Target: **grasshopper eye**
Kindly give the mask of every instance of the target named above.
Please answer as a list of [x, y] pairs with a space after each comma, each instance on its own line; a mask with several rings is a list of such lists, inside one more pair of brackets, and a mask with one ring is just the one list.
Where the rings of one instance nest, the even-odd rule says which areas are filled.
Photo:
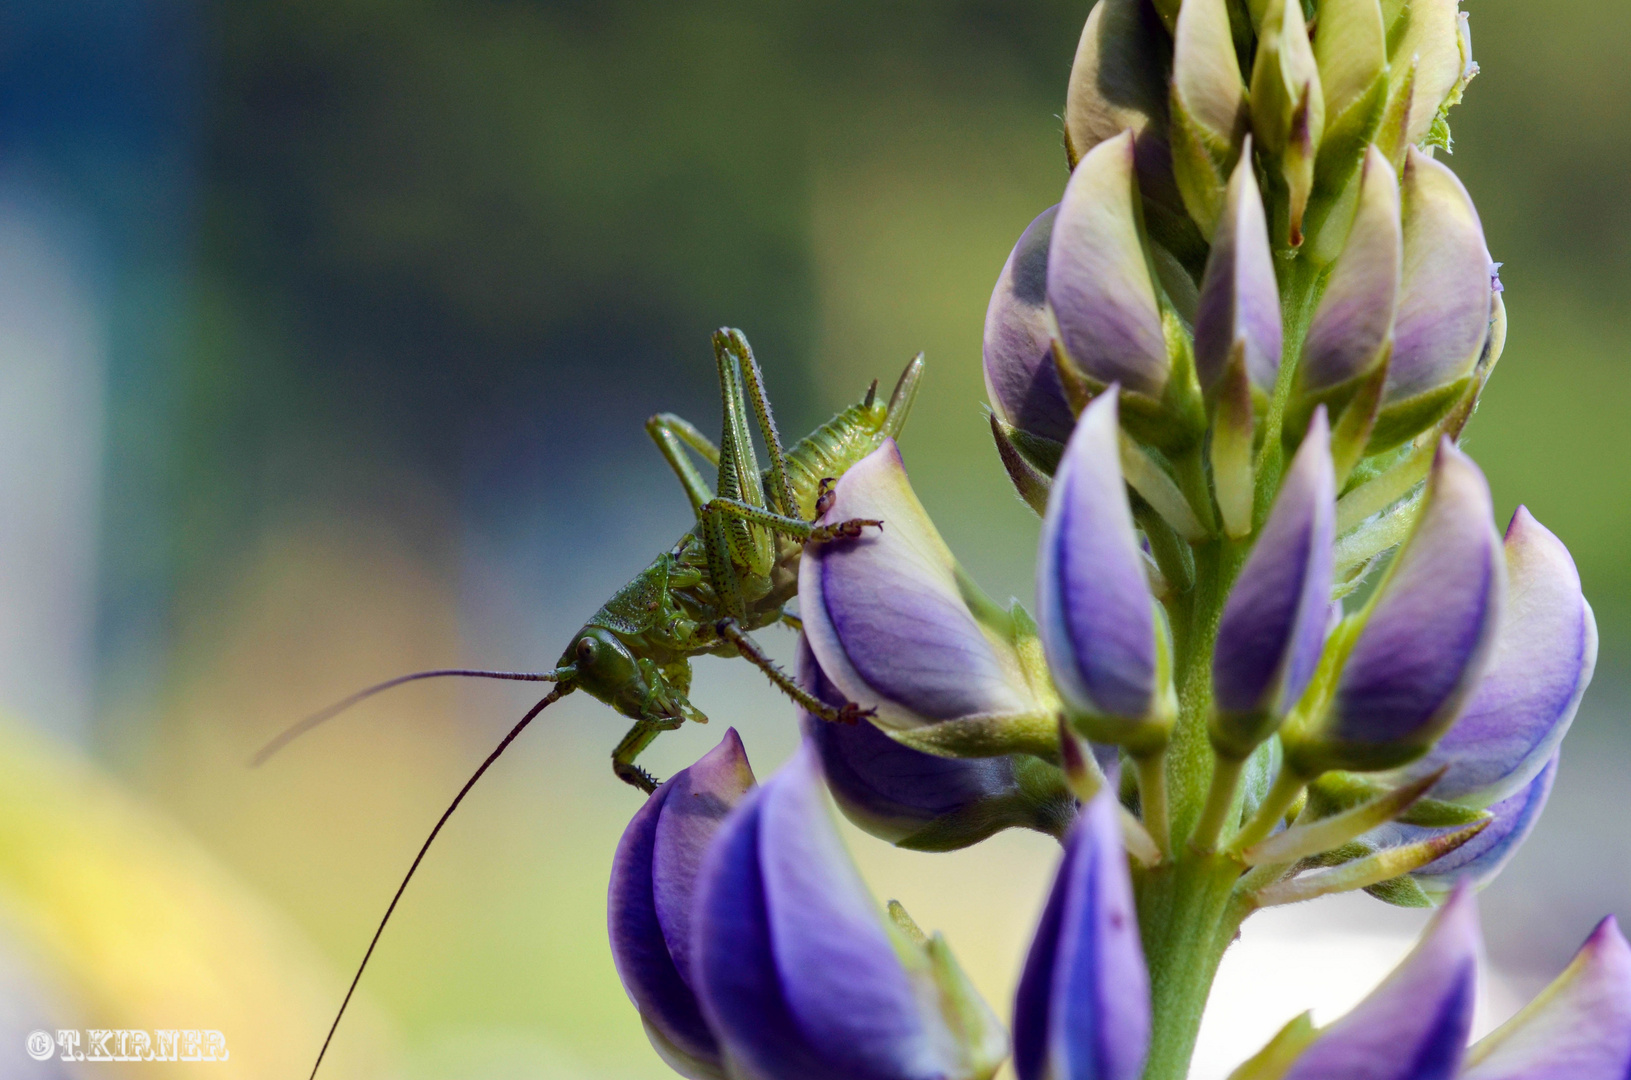
[[592, 665], [597, 651], [595, 639], [585, 635], [577, 641], [575, 650], [578, 661], [585, 665]]

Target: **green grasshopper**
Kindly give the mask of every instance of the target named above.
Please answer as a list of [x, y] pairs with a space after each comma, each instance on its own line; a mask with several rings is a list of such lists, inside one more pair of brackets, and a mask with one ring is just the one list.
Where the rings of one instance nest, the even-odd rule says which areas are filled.
[[[815, 716], [850, 724], [869, 714], [852, 703], [836, 708], [809, 694], [769, 659], [747, 632], [777, 623], [800, 626], [784, 606], [796, 595], [799, 560], [805, 544], [851, 539], [883, 522], [861, 518], [816, 526], [831, 504], [830, 486], [849, 468], [902, 429], [924, 369], [921, 354], [905, 367], [886, 406], [877, 400], [875, 381], [860, 403], [846, 408], [789, 450], [781, 444], [757, 362], [742, 332], [727, 327], [712, 335], [723, 410], [722, 442], [717, 447], [682, 417], [665, 413], [650, 417], [646, 429], [676, 473], [691, 502], [698, 523], [604, 604], [576, 634], [552, 671], [535, 673], [445, 669], [413, 673], [367, 688], [296, 724], [265, 745], [251, 763], [258, 765], [298, 736], [375, 693], [418, 679], [457, 676], [554, 683], [554, 688], [522, 717], [464, 784], [426, 838], [384, 913], [323, 1043], [311, 1074], [314, 1078], [376, 945], [412, 877], [443, 826], [488, 769], [544, 708], [580, 687], [635, 722], [611, 755], [615, 775], [649, 794], [658, 784], [634, 760], [661, 732], [707, 718], [688, 701], [693, 656], [742, 656], [764, 671], [775, 685]], [[713, 490], [686, 451], [688, 446], [718, 470]], [[755, 424], [771, 460], [761, 470], [750, 432]]]
[[[561, 687], [579, 687], [636, 722], [612, 754], [615, 775], [650, 793], [656, 781], [633, 762], [659, 733], [705, 717], [686, 698], [691, 680], [690, 658], [700, 655], [741, 656], [763, 670], [773, 683], [809, 711], [828, 720], [854, 723], [862, 714], [852, 704], [838, 710], [808, 694], [770, 660], [747, 632], [779, 622], [799, 625], [784, 607], [796, 593], [799, 559], [804, 545], [857, 537], [866, 526], [882, 527], [880, 520], [856, 519], [823, 525], [811, 523], [825, 511], [827, 489], [839, 475], [902, 429], [922, 373], [921, 356], [905, 368], [887, 405], [877, 402], [875, 382], [864, 397], [789, 449], [782, 446], [757, 362], [740, 330], [721, 329], [713, 339], [723, 410], [722, 444], [716, 447], [692, 425], [674, 414], [653, 415], [646, 428], [684, 486], [698, 524], [615, 595], [584, 626], [559, 659], [554, 675]], [[762, 471], [749, 433], [750, 409], [771, 462]], [[718, 470], [713, 491], [684, 448], [692, 448]]]
[[[849, 406], [788, 450], [782, 446], [757, 362], [742, 331], [725, 327], [712, 335], [723, 413], [721, 445], [715, 446], [692, 424], [669, 412], [652, 416], [645, 427], [681, 481], [698, 523], [606, 602], [579, 630], [550, 673], [442, 669], [413, 673], [368, 688], [296, 724], [268, 743], [253, 759], [258, 765], [298, 736], [367, 697], [403, 683], [426, 678], [457, 676], [557, 683], [551, 702], [580, 687], [635, 722], [611, 755], [615, 776], [649, 793], [656, 788], [656, 779], [635, 764], [636, 758], [661, 732], [708, 719], [688, 700], [693, 656], [745, 657], [805, 709], [828, 720], [853, 723], [864, 714], [853, 705], [837, 709], [809, 695], [771, 661], [747, 633], [775, 623], [800, 624], [784, 607], [796, 594], [799, 561], [804, 545], [857, 537], [866, 526], [883, 527], [879, 520], [858, 519], [817, 526], [836, 478], [903, 428], [923, 371], [921, 354], [906, 366], [886, 406], [878, 401], [875, 381], [859, 404]], [[687, 446], [718, 470], [713, 490], [686, 451]], [[755, 424], [771, 461], [761, 470], [749, 426]]]

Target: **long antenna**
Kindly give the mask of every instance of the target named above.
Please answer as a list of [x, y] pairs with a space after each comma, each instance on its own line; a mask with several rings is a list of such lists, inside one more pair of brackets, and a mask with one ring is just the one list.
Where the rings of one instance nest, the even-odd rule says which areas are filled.
[[403, 675], [363, 689], [328, 707], [301, 720], [279, 734], [262, 747], [250, 760], [250, 767], [258, 767], [290, 742], [369, 697], [403, 684], [424, 679], [446, 677], [460, 677], [532, 682], [559, 682], [559, 674], [496, 671], [469, 669], [435, 669]]
[[324, 1041], [311, 1073], [314, 1080], [333, 1037], [385, 927], [410, 881], [438, 834], [468, 793], [489, 768], [521, 733], [546, 707], [572, 691], [575, 686], [570, 683], [562, 683], [531, 708], [500, 742], [464, 784], [426, 838], [397, 889], [365, 952]]

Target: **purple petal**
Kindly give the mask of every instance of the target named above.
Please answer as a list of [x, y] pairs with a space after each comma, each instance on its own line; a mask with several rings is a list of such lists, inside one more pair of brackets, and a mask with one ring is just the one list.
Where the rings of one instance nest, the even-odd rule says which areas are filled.
[[1631, 1074], [1631, 949], [1612, 916], [1600, 923], [1566, 970], [1527, 1007], [1471, 1049], [1460, 1080], [1626, 1080]]
[[721, 1075], [719, 1047], [701, 1013], [689, 976], [687, 911], [702, 853], [728, 807], [752, 786], [753, 778], [738, 736], [731, 728], [717, 748], [661, 786], [637, 811], [619, 842], [613, 861], [608, 903], [609, 936], [615, 965], [628, 995], [655, 1036], [700, 1066], [700, 1075]]
[[1024, 231], [1004, 266], [993, 291], [986, 315], [983, 350], [984, 371], [989, 400], [1000, 418], [1023, 431], [1062, 443], [1068, 439], [1075, 419], [1066, 400], [1053, 357], [1053, 341], [1046, 314], [1046, 283], [1049, 243], [1058, 206], [1045, 210]]
[[1523, 507], [1518, 508], [1505, 535], [1505, 558], [1509, 583], [1506, 603], [1489, 665], [1461, 716], [1412, 773], [1419, 776], [1445, 765], [1449, 770], [1431, 792], [1435, 798], [1487, 805], [1527, 784], [1552, 755], [1568, 729], [1594, 670], [1598, 645], [1595, 619], [1581, 592], [1577, 570], [1567, 548]]
[[1065, 855], [1029, 953], [1016, 996], [1014, 1027], [1014, 1061], [1018, 1080], [1041, 1080], [1045, 1077], [1089, 1077], [1095, 1080], [1135, 1080], [1142, 1072], [1150, 1036], [1149, 986], [1139, 936], [1126, 857], [1121, 845], [1117, 803], [1106, 789], [1086, 807], [1067, 841]]
[[1210, 393], [1222, 377], [1236, 342], [1243, 346], [1247, 373], [1253, 385], [1272, 393], [1279, 368], [1282, 348], [1282, 328], [1279, 297], [1264, 210], [1251, 163], [1249, 140], [1227, 188], [1224, 211], [1214, 236], [1203, 280], [1195, 325], [1195, 362], [1202, 387]]
[[860, 538], [817, 545], [807, 549], [800, 567], [800, 604], [809, 643], [823, 671], [849, 700], [878, 710], [878, 722], [891, 727], [911, 727], [970, 715], [1026, 713], [1034, 707], [1013, 649], [984, 632], [962, 597], [956, 563], [911, 489], [893, 439], [849, 469], [839, 481], [826, 522], [861, 517], [884, 520], [883, 530], [869, 530]]
[[694, 967], [699, 999], [710, 1024], [732, 1058], [734, 1069], [752, 1080], [829, 1080], [831, 1073], [788, 1009], [771, 944], [771, 932], [759, 852], [763, 788], [751, 793], [724, 824], [703, 865], [696, 893]]
[[1334, 265], [1329, 282], [1312, 319], [1304, 347], [1297, 378], [1308, 393], [1318, 394], [1335, 388], [1371, 370], [1392, 332], [1402, 270], [1402, 240], [1397, 179], [1385, 156], [1373, 145], [1367, 151], [1356, 214], [1344, 249]]
[[1220, 622], [1214, 660], [1215, 699], [1222, 714], [1282, 716], [1301, 695], [1317, 664], [1328, 624], [1335, 521], [1334, 473], [1329, 448], [1329, 431], [1323, 406], [1318, 408], [1285, 478], [1269, 516], [1227, 600]]
[[1469, 373], [1479, 356], [1488, 332], [1492, 291], [1491, 260], [1476, 210], [1462, 183], [1448, 168], [1412, 147], [1408, 150], [1402, 181], [1403, 227], [1403, 276], [1384, 403], [1392, 404], [1444, 386]]
[[1159, 398], [1170, 367], [1160, 313], [1141, 238], [1135, 176], [1133, 135], [1129, 132], [1096, 145], [1079, 163], [1069, 181], [1054, 224], [1047, 273], [1047, 295], [1066, 351], [1088, 376], [1103, 383], [1120, 382], [1130, 390]]
[[1418, 757], [1453, 721], [1483, 673], [1498, 624], [1505, 588], [1505, 571], [1492, 521], [1489, 488], [1477, 466], [1446, 439], [1442, 442], [1429, 481], [1428, 497], [1411, 539], [1400, 554], [1343, 669], [1325, 726], [1327, 737], [1372, 760], [1354, 762], [1355, 767], [1382, 768]]
[[899, 957], [875, 905], [844, 850], [822, 796], [818, 763], [805, 747], [728, 820], [705, 862], [697, 896], [696, 969], [705, 1010], [736, 1068], [763, 1080], [934, 1080], [952, 1074], [956, 1050], [947, 1032], [930, 1030], [918, 994]]
[[743, 746], [735, 729], [728, 729], [718, 746], [689, 767], [680, 771], [664, 786], [668, 793], [658, 819], [651, 865], [652, 886], [657, 916], [672, 959], [683, 980], [691, 986], [690, 963], [692, 904], [696, 878], [704, 856], [724, 818], [756, 783]]
[[1131, 719], [1147, 717], [1155, 703], [1157, 650], [1155, 616], [1120, 467], [1117, 395], [1114, 387], [1094, 400], [1083, 413], [1057, 470], [1043, 526], [1038, 566], [1038, 620], [1048, 663], [1063, 699], [1078, 712]]
[[[1462, 846], [1411, 874], [1430, 896], [1438, 897], [1448, 893], [1455, 884], [1464, 880], [1479, 888], [1494, 879], [1531, 833], [1547, 801], [1555, 776], [1558, 758], [1555, 754], [1528, 785], [1488, 808], [1493, 818], [1483, 830]], [[1395, 825], [1404, 843], [1440, 831]]]
[[[992, 810], [981, 822], [972, 823], [965, 843], [972, 844], [1008, 826], [1030, 824], [1018, 801], [1019, 790], [1011, 757], [967, 759], [935, 756], [904, 746], [870, 723], [844, 724], [827, 722], [801, 709], [800, 720], [805, 737], [819, 755], [828, 787], [845, 816], [869, 833], [893, 843], [904, 841], [946, 816], [987, 803]], [[805, 641], [800, 643], [799, 684], [823, 701], [841, 706], [845, 699], [826, 678]]]
[[1472, 1022], [1479, 937], [1476, 909], [1469, 890], [1461, 889], [1443, 907], [1414, 950], [1376, 990], [1350, 1012], [1321, 1033], [1284, 1075], [1284, 1080], [1451, 1080], [1459, 1065]]

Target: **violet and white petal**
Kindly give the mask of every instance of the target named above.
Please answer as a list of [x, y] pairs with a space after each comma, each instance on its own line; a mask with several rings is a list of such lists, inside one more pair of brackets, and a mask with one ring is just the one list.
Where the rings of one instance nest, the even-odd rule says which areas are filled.
[[1471, 1048], [1461, 1080], [1622, 1080], [1631, 1075], [1631, 949], [1613, 917], [1604, 918], [1564, 972], [1532, 1002], [1501, 1027]]
[[1392, 404], [1441, 388], [1470, 373], [1481, 352], [1488, 333], [1493, 282], [1491, 260], [1476, 209], [1460, 180], [1445, 166], [1411, 146], [1407, 153], [1402, 179], [1403, 274], [1391, 356], [1384, 394], [1384, 404]]
[[1247, 374], [1252, 384], [1272, 394], [1280, 365], [1282, 346], [1282, 327], [1279, 296], [1264, 209], [1251, 162], [1249, 139], [1226, 189], [1224, 211], [1214, 235], [1201, 287], [1194, 332], [1196, 369], [1203, 389], [1210, 393], [1222, 378], [1236, 344], [1243, 349]]
[[1385, 155], [1373, 145], [1367, 149], [1356, 212], [1347, 243], [1333, 267], [1328, 284], [1309, 326], [1297, 378], [1305, 393], [1320, 395], [1368, 372], [1380, 360], [1393, 328], [1402, 273], [1402, 240], [1399, 191], [1396, 176]]
[[847, 699], [877, 711], [877, 721], [886, 727], [905, 728], [973, 715], [1016, 715], [1035, 708], [1013, 647], [981, 627], [965, 599], [956, 562], [911, 489], [895, 442], [891, 439], [843, 474], [834, 490], [834, 503], [823, 520], [830, 522], [854, 518], [883, 519], [882, 530], [869, 529], [859, 538], [810, 546], [801, 560], [799, 596], [806, 636], [822, 670]]
[[1057, 471], [1043, 523], [1038, 568], [1038, 620], [1047, 660], [1062, 698], [1078, 713], [1135, 720], [1149, 716], [1157, 703], [1157, 624], [1120, 465], [1117, 392], [1113, 386], [1084, 409]]
[[1595, 668], [1598, 640], [1594, 616], [1582, 593], [1578, 573], [1566, 546], [1521, 506], [1507, 529], [1504, 544], [1508, 581], [1507, 599], [1489, 664], [1460, 717], [1411, 773], [1420, 776], [1444, 766], [1448, 771], [1431, 792], [1434, 798], [1483, 806], [1507, 796], [1530, 781], [1553, 754], [1568, 729]]
[[740, 738], [732, 727], [717, 746], [692, 765], [680, 771], [663, 786], [667, 793], [657, 824], [651, 860], [652, 888], [658, 921], [678, 972], [688, 985], [692, 983], [690, 972], [691, 919], [696, 878], [705, 854], [725, 817], [756, 783]]
[[1090, 1076], [1094, 1080], [1137, 1080], [1143, 1071], [1151, 1029], [1149, 984], [1141, 947], [1126, 856], [1120, 839], [1119, 808], [1107, 789], [1085, 807], [1066, 844], [1066, 851], [1033, 942], [1016, 995], [1014, 1025], [1014, 1064], [1019, 1080]]
[[1472, 1023], [1480, 939], [1475, 905], [1469, 889], [1459, 889], [1439, 912], [1412, 953], [1360, 1004], [1321, 1033], [1286, 1072], [1282, 1080], [1452, 1080], [1460, 1063]]
[[989, 303], [984, 327], [983, 362], [988, 399], [998, 416], [1014, 428], [1061, 443], [1067, 441], [1075, 421], [1064, 393], [1053, 357], [1053, 340], [1046, 309], [1046, 282], [1050, 240], [1058, 206], [1043, 211], [1023, 232], [1001, 271]]
[[1226, 601], [1219, 626], [1213, 666], [1215, 698], [1223, 727], [1229, 727], [1229, 717], [1283, 716], [1304, 691], [1319, 660], [1329, 618], [1335, 520], [1335, 495], [1329, 431], [1324, 407], [1318, 407], [1259, 536]]
[[1119, 382], [1131, 391], [1159, 398], [1166, 383], [1170, 366], [1160, 311], [1141, 236], [1133, 134], [1127, 132], [1098, 144], [1081, 159], [1068, 183], [1054, 223], [1047, 270], [1047, 295], [1065, 350], [1086, 375], [1102, 383]]
[[613, 960], [623, 985], [664, 1057], [690, 1077], [722, 1077], [719, 1045], [703, 1017], [694, 992], [688, 960], [688, 915], [702, 854], [718, 828], [723, 815], [754, 783], [739, 737], [731, 728], [716, 748], [658, 788], [637, 811], [620, 840], [612, 864], [608, 903], [608, 928]]

